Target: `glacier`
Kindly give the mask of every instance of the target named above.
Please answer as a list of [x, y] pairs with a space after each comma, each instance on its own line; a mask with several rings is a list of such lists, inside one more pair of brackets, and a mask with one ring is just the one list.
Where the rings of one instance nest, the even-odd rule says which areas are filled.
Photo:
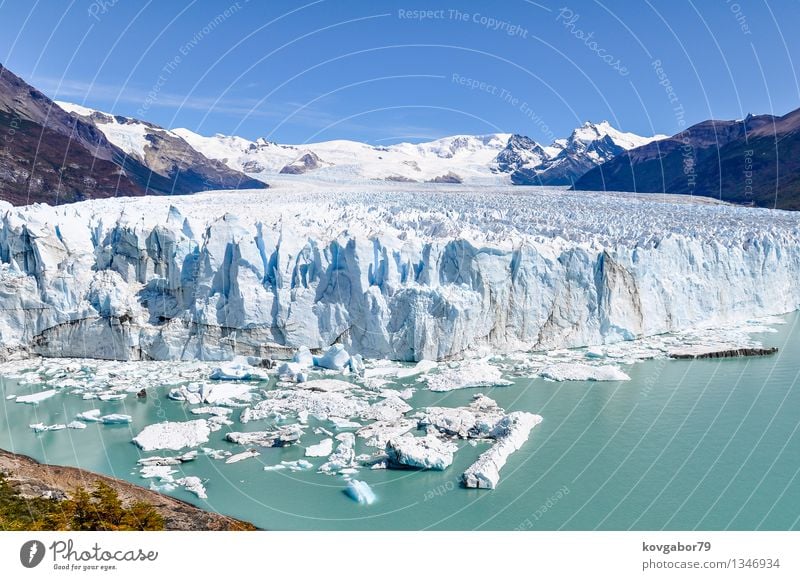
[[400, 361], [449, 360], [477, 352], [505, 352], [603, 345], [697, 327], [712, 327], [795, 310], [800, 302], [800, 214], [727, 205], [708, 200], [649, 195], [570, 192], [563, 189], [379, 184], [319, 184], [310, 179], [278, 183], [269, 191], [228, 191], [184, 197], [126, 198], [87, 201], [56, 207], [40, 204], [23, 207], [0, 205], [0, 358], [35, 356], [139, 360], [229, 360], [237, 356], [289, 358], [300, 346], [320, 351], [338, 343], [351, 355]]

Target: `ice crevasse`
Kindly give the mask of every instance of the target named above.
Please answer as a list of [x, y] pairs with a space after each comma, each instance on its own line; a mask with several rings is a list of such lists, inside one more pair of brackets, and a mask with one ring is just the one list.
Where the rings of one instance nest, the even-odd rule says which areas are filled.
[[229, 359], [235, 355], [284, 355], [300, 347], [323, 348], [335, 343], [366, 357], [412, 361], [458, 357], [483, 346], [496, 352], [602, 344], [702, 325], [714, 325], [795, 310], [800, 302], [800, 215], [711, 204], [675, 203], [612, 195], [542, 191], [538, 193], [431, 193], [275, 194], [267, 199], [243, 192], [173, 198], [91, 201], [54, 208], [44, 205], [0, 208], [0, 338], [4, 356], [31, 354], [127, 359]]

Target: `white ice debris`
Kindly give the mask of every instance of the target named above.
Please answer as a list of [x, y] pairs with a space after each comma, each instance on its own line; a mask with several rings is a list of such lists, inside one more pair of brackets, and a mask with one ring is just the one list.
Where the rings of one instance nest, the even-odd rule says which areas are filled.
[[343, 370], [350, 360], [350, 356], [342, 344], [334, 344], [327, 349], [325, 353], [321, 356], [313, 358], [314, 365], [318, 367], [334, 370]]
[[175, 480], [175, 483], [184, 487], [188, 491], [195, 494], [199, 499], [207, 499], [207, 492], [202, 480], [198, 477], [194, 476], [189, 476]]
[[442, 439], [432, 434], [428, 434], [422, 437], [416, 437], [412, 434], [407, 433], [389, 440], [386, 444], [386, 451], [390, 465], [410, 467], [424, 469], [443, 470], [451, 464], [457, 447], [454, 443]]
[[495, 428], [494, 437], [496, 441], [491, 448], [482, 454], [462, 475], [462, 480], [465, 486], [471, 488], [484, 488], [493, 489], [498, 485], [500, 469], [504, 466], [509, 455], [520, 448], [526, 441], [532, 428], [543, 420], [541, 416], [523, 412], [512, 412], [502, 419]]
[[468, 406], [455, 408], [445, 407], [429, 407], [423, 411], [419, 422], [420, 426], [431, 426], [444, 434], [457, 436], [463, 438], [486, 438], [491, 436], [496, 425], [505, 415], [504, 410], [498, 406], [494, 400], [479, 393]]
[[234, 380], [257, 381], [269, 380], [269, 374], [248, 364], [245, 359], [237, 358], [235, 360], [215, 368], [210, 375], [210, 379], [215, 380]]
[[180, 401], [185, 401], [191, 404], [198, 404], [204, 402], [200, 393], [202, 384], [198, 383], [193, 383], [191, 384], [174, 388], [169, 391], [167, 395], [169, 399]]
[[376, 497], [373, 491], [366, 482], [358, 480], [350, 480], [345, 489], [346, 494], [355, 501], [359, 503], [359, 504], [370, 505], [375, 502]]
[[86, 429], [87, 427], [86, 423], [79, 421], [75, 420], [67, 424], [68, 428], [77, 430]]
[[119, 414], [111, 414], [100, 417], [100, 421], [105, 424], [124, 424], [131, 423], [132, 419], [131, 415]]
[[399, 419], [406, 413], [413, 408], [402, 399], [394, 394], [389, 394], [385, 398], [371, 405], [359, 414], [362, 419], [370, 419], [382, 421], [395, 421]]
[[227, 458], [225, 462], [227, 464], [235, 463], [243, 460], [256, 457], [261, 453], [254, 449], [250, 449], [243, 452], [236, 454], [234, 454]]
[[111, 401], [122, 400], [126, 398], [128, 394], [122, 393], [100, 393], [97, 398], [103, 401]]
[[389, 377], [401, 379], [423, 374], [438, 367], [438, 362], [428, 360], [422, 360], [414, 365], [400, 365], [391, 361], [382, 360], [372, 362], [370, 367], [365, 369], [364, 378]]
[[309, 349], [305, 346], [301, 346], [294, 354], [292, 360], [293, 363], [297, 364], [300, 369], [308, 368], [314, 364], [314, 358]]
[[327, 462], [320, 466], [319, 471], [325, 473], [335, 473], [345, 469], [355, 468], [355, 436], [351, 433], [342, 433], [335, 436], [339, 443], [335, 450], [328, 458]]
[[38, 433], [41, 432], [62, 430], [67, 428], [67, 425], [62, 424], [46, 425], [42, 423], [38, 423], [29, 425], [29, 426], [33, 431]]
[[596, 366], [577, 363], [555, 363], [547, 366], [540, 371], [540, 375], [544, 378], [556, 381], [625, 381], [630, 380], [630, 377], [618, 367], [614, 365], [600, 365]]
[[187, 462], [192, 461], [197, 457], [198, 453], [196, 450], [193, 450], [178, 456], [168, 457], [154, 456], [142, 458], [138, 460], [137, 464], [143, 466], [154, 466], [177, 465]]
[[173, 450], [178, 450], [188, 447], [195, 447], [208, 441], [210, 432], [207, 421], [202, 419], [183, 422], [164, 422], [146, 426], [132, 441], [144, 451], [151, 451], [164, 449]]
[[140, 469], [140, 475], [142, 478], [149, 479], [155, 478], [165, 483], [174, 483], [174, 479], [173, 474], [179, 472], [174, 469], [173, 470], [171, 465], [167, 464], [143, 464]]
[[290, 461], [283, 461], [277, 464], [264, 466], [263, 471], [279, 471], [288, 469], [292, 471], [297, 471], [309, 469], [313, 466], [310, 462], [300, 459], [302, 460]]
[[197, 407], [191, 409], [191, 413], [197, 415], [201, 415], [205, 414], [215, 416], [227, 416], [232, 413], [232, 409], [226, 407], [212, 406], [207, 406], [205, 407]]
[[353, 388], [353, 384], [345, 381], [334, 379], [319, 379], [303, 382], [300, 386], [301, 388], [316, 391], [326, 392], [347, 391], [351, 390]]
[[259, 387], [253, 383], [207, 383], [202, 385], [199, 393], [201, 402], [209, 404], [227, 404], [232, 405], [239, 401], [248, 401], [252, 399], [252, 395], [251, 391]]
[[359, 429], [355, 434], [360, 438], [364, 439], [367, 446], [384, 449], [388, 440], [399, 436], [407, 432], [416, 427], [418, 422], [415, 420], [404, 418], [401, 418], [389, 421], [378, 420]]
[[326, 420], [332, 417], [347, 418], [357, 416], [369, 405], [365, 400], [354, 397], [350, 393], [336, 391], [332, 392], [303, 389], [275, 389], [265, 393], [264, 398], [253, 406], [243, 410], [240, 419], [242, 423], [273, 417], [283, 417], [289, 415], [297, 416], [300, 412], [306, 412], [321, 420]]
[[361, 424], [355, 421], [338, 417], [328, 417], [328, 419], [334, 426], [335, 430], [340, 431], [360, 428]]
[[305, 457], [328, 457], [333, 451], [333, 438], [327, 438], [315, 445], [308, 446], [305, 451]]
[[231, 442], [242, 445], [257, 445], [263, 447], [282, 447], [297, 442], [302, 434], [302, 427], [298, 425], [290, 425], [271, 431], [237, 432], [230, 432], [226, 434], [225, 438]]
[[36, 404], [53, 396], [56, 394], [57, 390], [51, 389], [28, 395], [18, 395], [15, 399], [17, 403]]
[[453, 368], [443, 368], [437, 373], [432, 373], [427, 376], [427, 384], [430, 391], [442, 392], [465, 388], [478, 387], [505, 386], [512, 385], [511, 381], [503, 379], [500, 369], [485, 361], [466, 361]]
[[101, 411], [98, 409], [93, 409], [78, 414], [76, 418], [81, 421], [88, 422], [102, 422], [101, 415]]
[[201, 448], [201, 449], [204, 454], [213, 459], [218, 460], [223, 459], [233, 454], [226, 450], [222, 450], [205, 447]]

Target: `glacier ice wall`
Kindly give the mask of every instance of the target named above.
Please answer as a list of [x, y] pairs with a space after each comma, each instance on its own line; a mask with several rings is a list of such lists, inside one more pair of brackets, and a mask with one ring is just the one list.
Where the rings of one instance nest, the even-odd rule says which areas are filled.
[[496, 192], [443, 191], [432, 189], [418, 192], [308, 193], [295, 192], [206, 194], [189, 198], [91, 201], [57, 208], [42, 205], [5, 209], [0, 224], [0, 341], [4, 356], [32, 354], [127, 359], [225, 359], [237, 354], [279, 355], [302, 345], [317, 349], [340, 341], [353, 353], [408, 361], [459, 357], [472, 348], [488, 347], [498, 351], [568, 347], [607, 343], [697, 326], [720, 324], [794, 310], [800, 303], [800, 215], [720, 205], [558, 191]]

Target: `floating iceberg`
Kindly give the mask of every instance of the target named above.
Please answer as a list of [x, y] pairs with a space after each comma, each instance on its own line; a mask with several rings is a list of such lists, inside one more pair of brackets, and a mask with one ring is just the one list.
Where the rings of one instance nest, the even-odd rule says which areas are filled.
[[613, 365], [600, 365], [596, 366], [578, 363], [556, 363], [545, 367], [540, 371], [540, 375], [544, 378], [556, 381], [627, 381], [631, 378], [618, 367]]
[[256, 381], [264, 381], [269, 379], [269, 374], [252, 366], [243, 360], [238, 359], [214, 369], [210, 375], [210, 379], [215, 380], [233, 380]]
[[314, 365], [318, 367], [334, 370], [342, 370], [349, 364], [350, 356], [342, 344], [334, 344], [327, 349], [325, 353], [321, 356], [313, 358]]
[[265, 392], [264, 399], [243, 411], [240, 418], [242, 423], [272, 417], [280, 417], [288, 415], [298, 415], [305, 412], [321, 420], [325, 420], [331, 417], [347, 418], [359, 415], [369, 405], [365, 400], [355, 397], [350, 392], [338, 391], [331, 392], [306, 389], [276, 389]]
[[526, 441], [532, 428], [543, 420], [541, 416], [523, 412], [512, 412], [502, 419], [495, 429], [494, 437], [496, 441], [492, 447], [481, 455], [461, 476], [465, 487], [494, 489], [497, 485], [500, 477], [499, 472], [506, 462], [509, 455], [520, 448]]
[[38, 423], [29, 425], [29, 426], [33, 431], [38, 433], [41, 432], [62, 430], [66, 429], [68, 425], [60, 424], [56, 424], [48, 426], [42, 423]]
[[293, 354], [292, 361], [293, 363], [297, 364], [299, 368], [307, 368], [314, 365], [314, 358], [308, 347], [302, 346]]
[[359, 504], [370, 505], [374, 503], [376, 499], [374, 492], [366, 482], [358, 480], [350, 480], [345, 489], [345, 493], [355, 501], [359, 503]]
[[388, 440], [395, 438], [417, 427], [417, 421], [405, 418], [399, 418], [391, 421], [379, 420], [371, 423], [359, 429], [356, 434], [359, 438], [366, 439], [365, 445], [384, 449]]
[[228, 441], [242, 445], [257, 445], [263, 447], [282, 447], [297, 442], [302, 434], [303, 430], [299, 425], [289, 425], [291, 426], [282, 427], [272, 431], [234, 432], [227, 433], [225, 437]]
[[101, 411], [98, 409], [93, 409], [78, 414], [76, 417], [78, 420], [88, 422], [102, 422], [101, 415]]
[[279, 471], [283, 470], [298, 471], [309, 469], [313, 467], [311, 463], [305, 460], [301, 459], [300, 460], [290, 461], [282, 461], [281, 463], [273, 465], [268, 465], [263, 467], [263, 471]]
[[320, 379], [303, 382], [301, 386], [302, 388], [316, 391], [327, 392], [348, 391], [353, 389], [354, 385], [345, 381], [333, 379]]
[[131, 423], [132, 419], [131, 415], [119, 414], [110, 414], [105, 416], [100, 417], [100, 421], [105, 424], [126, 424]]
[[206, 489], [201, 479], [195, 476], [189, 476], [175, 480], [175, 483], [184, 487], [188, 491], [195, 494], [199, 499], [207, 499], [207, 494]]
[[404, 414], [411, 410], [411, 406], [395, 394], [391, 394], [380, 401], [371, 405], [359, 414], [362, 419], [370, 419], [382, 421], [396, 421], [401, 418]]
[[207, 421], [202, 419], [183, 422], [164, 422], [146, 426], [132, 441], [144, 451], [167, 450], [178, 450], [188, 447], [195, 447], [208, 441], [210, 432]]
[[327, 457], [333, 452], [333, 438], [327, 438], [315, 445], [308, 446], [305, 451], [305, 457]]
[[199, 407], [191, 409], [191, 413], [197, 415], [201, 415], [205, 414], [215, 416], [227, 416], [232, 413], [232, 409], [226, 407], [214, 406], [208, 406], [206, 407]]
[[466, 407], [451, 408], [447, 407], [428, 407], [422, 414], [419, 423], [422, 427], [431, 426], [443, 433], [464, 438], [486, 438], [491, 437], [496, 425], [505, 417], [505, 413], [494, 400], [481, 394], [474, 397], [472, 402]]
[[334, 473], [349, 469], [356, 467], [355, 454], [354, 445], [355, 447], [355, 436], [351, 433], [342, 433], [336, 436], [339, 443], [334, 452], [328, 458], [327, 462], [320, 466], [319, 471], [325, 473]]
[[416, 437], [409, 433], [389, 440], [386, 444], [386, 451], [390, 466], [401, 467], [409, 467], [436, 470], [443, 470], [452, 464], [454, 454], [458, 447], [453, 443], [442, 439], [434, 435], [429, 434], [423, 437]]
[[172, 465], [147, 464], [140, 467], [140, 477], [147, 479], [158, 479], [162, 482], [167, 483], [172, 483], [175, 481], [173, 475], [179, 471], [172, 469]]
[[429, 390], [437, 392], [444, 392], [458, 389], [478, 387], [506, 386], [511, 385], [511, 381], [503, 379], [500, 369], [484, 361], [470, 361], [459, 364], [456, 368], [443, 368], [437, 373], [428, 374], [427, 383]]
[[195, 460], [198, 453], [195, 449], [179, 456], [171, 457], [161, 457], [157, 456], [141, 458], [137, 462], [138, 465], [143, 466], [171, 466]]
[[227, 464], [235, 463], [243, 460], [256, 457], [260, 455], [258, 451], [254, 449], [249, 449], [249, 450], [236, 454], [234, 454], [227, 458], [225, 462]]
[[53, 396], [57, 393], [57, 390], [53, 389], [27, 395], [18, 395], [15, 399], [17, 403], [36, 404]]
[[211, 383], [209, 384], [203, 384], [199, 392], [200, 401], [207, 404], [235, 404], [236, 401], [249, 401], [253, 398], [251, 391], [259, 387], [257, 384], [247, 383]]

